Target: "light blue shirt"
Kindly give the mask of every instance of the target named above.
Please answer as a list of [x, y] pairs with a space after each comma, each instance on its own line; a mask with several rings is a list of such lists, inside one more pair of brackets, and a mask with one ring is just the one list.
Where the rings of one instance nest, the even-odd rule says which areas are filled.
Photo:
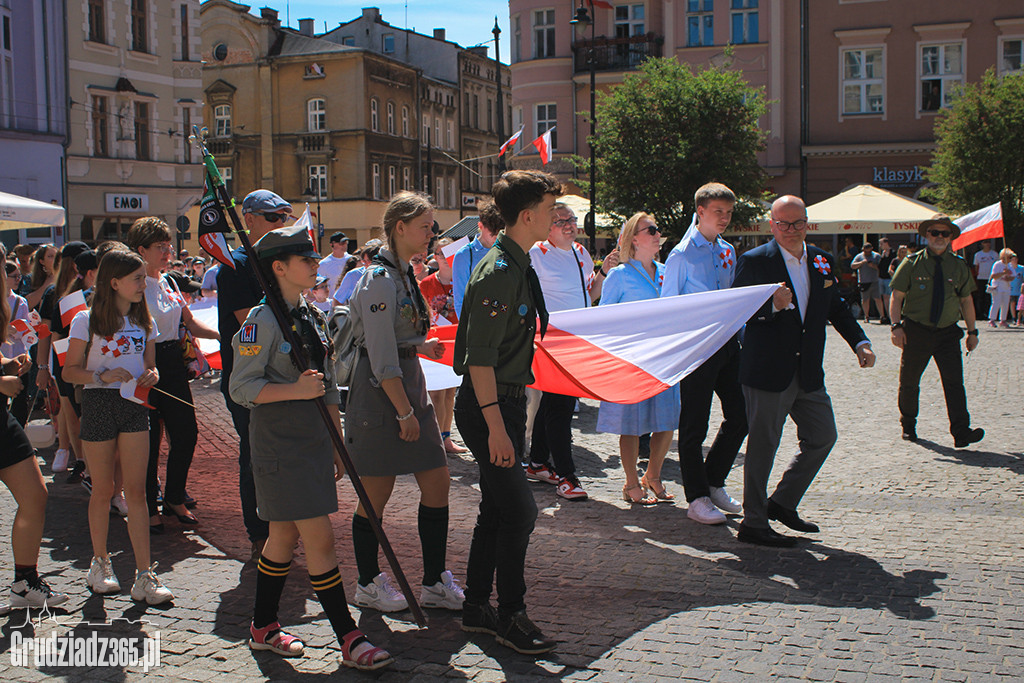
[[666, 265], [654, 261], [656, 275], [653, 281], [640, 262], [631, 260], [610, 270], [602, 286], [600, 305], [605, 305], [658, 298], [662, 291], [662, 284], [666, 270]]
[[453, 265], [452, 284], [455, 310], [461, 320], [462, 301], [473, 270], [490, 249], [482, 244], [478, 236], [457, 251], [453, 259]]
[[733, 247], [718, 235], [710, 242], [698, 230], [695, 222], [689, 228], [683, 238], [670, 253], [665, 264], [665, 273], [661, 297], [727, 289], [732, 286], [736, 270], [736, 253]]
[[1018, 265], [1016, 268], [1016, 274], [1015, 279], [1010, 282], [1011, 290], [1011, 296], [1020, 296], [1022, 288], [1022, 284], [1024, 284], [1024, 265]]
[[335, 293], [334, 297], [336, 304], [346, 304], [349, 300], [354, 292], [359, 281], [366, 268], [363, 266], [359, 266], [346, 273]]

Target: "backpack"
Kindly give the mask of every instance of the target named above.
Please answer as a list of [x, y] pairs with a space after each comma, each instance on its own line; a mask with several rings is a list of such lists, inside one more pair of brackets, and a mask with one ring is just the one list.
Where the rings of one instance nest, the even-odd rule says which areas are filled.
[[358, 358], [359, 345], [357, 343], [355, 332], [355, 322], [351, 315], [351, 310], [349, 304], [335, 305], [329, 316], [328, 329], [334, 342], [335, 354], [334, 366], [335, 374], [335, 382], [340, 386], [348, 386], [350, 379]]

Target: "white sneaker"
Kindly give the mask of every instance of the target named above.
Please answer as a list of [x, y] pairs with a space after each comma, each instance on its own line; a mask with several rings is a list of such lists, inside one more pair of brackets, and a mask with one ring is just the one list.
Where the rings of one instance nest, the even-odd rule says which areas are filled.
[[135, 581], [131, 590], [131, 596], [133, 600], [140, 601], [144, 600], [150, 605], [156, 605], [172, 601], [174, 596], [171, 591], [162, 585], [155, 573], [156, 563], [154, 562], [146, 571], [137, 571]]
[[381, 612], [394, 612], [408, 609], [408, 602], [401, 592], [391, 585], [389, 576], [385, 572], [381, 572], [374, 579], [372, 583], [365, 586], [358, 583], [352, 602], [359, 607], [371, 608]]
[[104, 595], [106, 594], [119, 593], [121, 588], [117, 579], [112, 570], [110, 558], [93, 557], [87, 579], [87, 584], [93, 593]]
[[442, 608], [461, 612], [464, 600], [464, 593], [451, 572], [447, 570], [440, 575], [442, 580], [432, 586], [422, 586], [421, 592], [420, 603], [423, 607]]
[[742, 505], [730, 496], [724, 487], [710, 487], [710, 499], [718, 509], [724, 512], [738, 514], [742, 512]]
[[128, 507], [122, 491], [113, 496], [110, 501], [111, 511], [125, 518], [128, 518]]
[[709, 497], [705, 496], [697, 499], [689, 503], [687, 512], [687, 516], [691, 519], [702, 524], [713, 525], [725, 523], [727, 519], [723, 513], [716, 507]]
[[15, 608], [31, 608], [52, 607], [62, 604], [68, 600], [69, 596], [62, 593], [54, 592], [44, 580], [37, 577], [35, 581], [31, 583], [23, 579], [12, 584], [10, 590], [10, 607]]
[[51, 469], [52, 472], [56, 473], [65, 472], [67, 469], [67, 464], [69, 460], [70, 453], [68, 449], [58, 449], [55, 453], [55, 455]]

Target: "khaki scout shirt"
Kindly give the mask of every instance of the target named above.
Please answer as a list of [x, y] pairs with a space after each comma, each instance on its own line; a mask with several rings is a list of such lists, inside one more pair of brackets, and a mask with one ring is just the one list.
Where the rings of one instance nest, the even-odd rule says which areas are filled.
[[[301, 373], [291, 361], [290, 349], [270, 307], [265, 303], [261, 303], [251, 309], [240, 329], [231, 340], [234, 364], [230, 379], [230, 396], [236, 403], [250, 409], [256, 406], [256, 398], [267, 384], [291, 384], [298, 380]], [[325, 357], [323, 370], [325, 390], [324, 400], [329, 404], [338, 404], [341, 398], [334, 377], [334, 363], [332, 358]], [[307, 309], [307, 313], [317, 320], [316, 331], [326, 348], [330, 349], [326, 320], [321, 312], [300, 299], [299, 307]]]
[[468, 374], [468, 366], [494, 367], [496, 382], [500, 384], [527, 385], [533, 382], [532, 366], [537, 313], [526, 276], [530, 263], [529, 257], [516, 243], [502, 232], [498, 237], [494, 247], [485, 254], [471, 276], [464, 299], [455, 341], [454, 370], [461, 375]]
[[[891, 280], [891, 289], [905, 294], [902, 311], [902, 317], [924, 325], [932, 326], [931, 315], [933, 280], [936, 259], [926, 247], [915, 254], [906, 258], [897, 268]], [[960, 299], [970, 296], [977, 287], [965, 260], [948, 249], [937, 259], [941, 260], [944, 283], [944, 305], [936, 327], [941, 328], [956, 324], [961, 318]]]

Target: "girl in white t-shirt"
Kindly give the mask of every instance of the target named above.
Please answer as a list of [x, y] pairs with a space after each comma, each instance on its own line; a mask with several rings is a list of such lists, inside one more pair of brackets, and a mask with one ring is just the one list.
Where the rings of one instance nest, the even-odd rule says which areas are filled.
[[137, 565], [136, 577], [131, 592], [132, 598], [153, 605], [173, 600], [173, 594], [160, 583], [150, 562], [150, 544], [145, 486], [148, 460], [148, 407], [121, 397], [122, 382], [136, 381], [139, 387], [152, 387], [160, 380], [155, 367], [155, 325], [150, 317], [145, 299], [146, 279], [145, 262], [138, 254], [114, 249], [105, 254], [99, 264], [91, 310], [77, 313], [69, 330], [70, 342], [63, 374], [68, 383], [83, 384], [81, 438], [93, 485], [89, 506], [89, 522], [93, 553], [87, 584], [95, 594], [120, 593], [120, 586], [112, 570], [107, 550], [110, 499], [114, 492], [115, 462], [120, 461], [128, 510], [128, 530]]

